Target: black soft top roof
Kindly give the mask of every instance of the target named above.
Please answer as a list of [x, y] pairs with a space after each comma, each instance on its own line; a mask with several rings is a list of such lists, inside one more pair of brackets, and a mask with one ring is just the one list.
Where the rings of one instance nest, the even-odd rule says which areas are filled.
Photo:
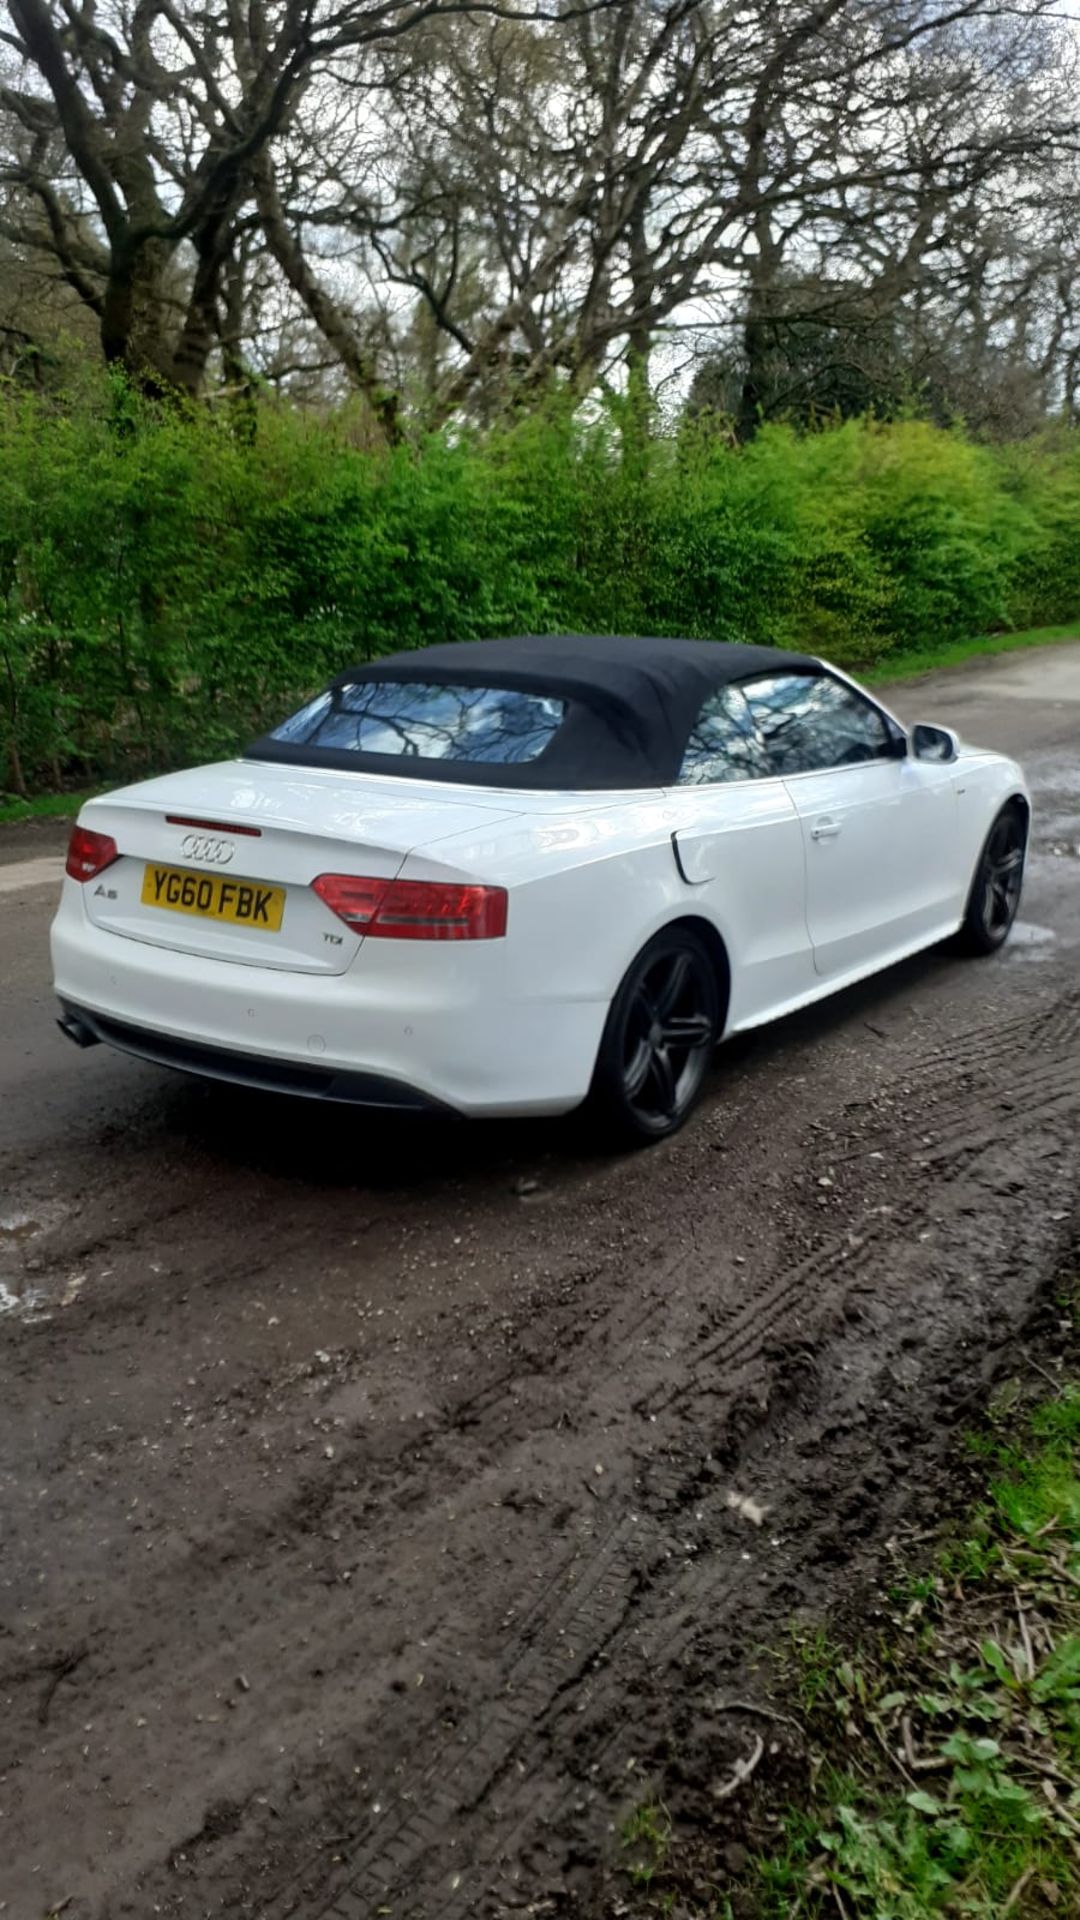
[[720, 686], [772, 672], [822, 672], [819, 660], [776, 648], [687, 639], [628, 636], [547, 635], [439, 645], [378, 658], [343, 671], [329, 685], [334, 690], [364, 682], [404, 682], [492, 687], [543, 693], [567, 701], [567, 715], [544, 752], [529, 762], [511, 764], [410, 758], [405, 766], [391, 756], [261, 738], [246, 750], [247, 758], [503, 788], [554, 789], [621, 789], [670, 785], [676, 779], [689, 734], [708, 695]]

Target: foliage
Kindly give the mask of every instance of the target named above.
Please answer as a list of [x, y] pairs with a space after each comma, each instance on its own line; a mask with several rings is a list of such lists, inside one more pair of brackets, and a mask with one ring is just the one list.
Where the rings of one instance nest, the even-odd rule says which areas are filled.
[[737, 451], [702, 422], [650, 438], [613, 409], [585, 423], [564, 410], [528, 417], [481, 436], [443, 434], [414, 447], [370, 449], [352, 412], [317, 418], [265, 405], [252, 436], [223, 413], [156, 408], [115, 381], [71, 394], [64, 406], [0, 386], [0, 793], [77, 785], [229, 752], [347, 662], [406, 647], [518, 630], [645, 631], [804, 645], [849, 666], [887, 665], [892, 653], [942, 644], [1017, 622], [1068, 618], [1080, 607], [1080, 438], [1064, 434], [1018, 448], [983, 448], [919, 421], [855, 421], [805, 436], [775, 425]]
[[0, 801], [0, 827], [16, 824], [33, 819], [57, 819], [74, 821], [84, 801], [94, 796], [94, 790], [68, 790], [63, 792], [40, 794], [27, 798], [14, 798]]
[[633, 1886], [646, 1889], [663, 1867], [671, 1844], [672, 1824], [666, 1808], [660, 1803], [646, 1802], [635, 1808], [622, 1825], [620, 1838], [628, 1856], [626, 1870]]
[[841, 1730], [852, 1759], [846, 1778], [827, 1774], [813, 1809], [790, 1828], [787, 1847], [760, 1864], [760, 1911], [764, 1916], [845, 1912], [854, 1920], [925, 1920], [937, 1914], [965, 1914], [983, 1920], [1008, 1912], [1075, 1911], [1080, 1898], [1078, 1761], [1080, 1749], [1080, 1388], [1070, 1387], [1037, 1409], [1019, 1440], [985, 1442], [994, 1473], [989, 1499], [975, 1510], [933, 1579], [921, 1581], [903, 1613], [903, 1639], [868, 1656], [835, 1660], [827, 1706], [820, 1683], [821, 1648], [815, 1636], [809, 1650], [820, 1731]]
[[892, 1593], [892, 1618], [845, 1650], [818, 1627], [801, 1630], [780, 1663], [809, 1745], [809, 1787], [804, 1803], [775, 1821], [779, 1836], [722, 1895], [716, 1887], [707, 1843], [694, 1845], [665, 1808], [662, 1829], [645, 1805], [624, 1829], [634, 1916], [661, 1914], [669, 1901], [695, 1920], [836, 1920], [935, 1920], [936, 1915], [984, 1920], [1080, 1912], [1080, 1385], [1066, 1385], [1025, 1415], [1023, 1387], [997, 1399], [970, 1450], [989, 1480], [988, 1494], [958, 1525], [930, 1568]]

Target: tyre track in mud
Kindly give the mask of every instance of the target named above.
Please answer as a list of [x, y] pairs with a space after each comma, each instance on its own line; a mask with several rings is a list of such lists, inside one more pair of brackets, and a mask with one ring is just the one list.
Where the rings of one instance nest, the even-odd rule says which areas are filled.
[[[496, 1895], [488, 1883], [499, 1860], [524, 1849], [529, 1833], [566, 1817], [589, 1766], [603, 1766], [616, 1780], [640, 1739], [640, 1724], [619, 1727], [583, 1765], [579, 1700], [569, 1707], [570, 1725], [559, 1742], [560, 1703], [601, 1662], [611, 1669], [619, 1643], [633, 1635], [652, 1664], [677, 1663], [708, 1613], [714, 1621], [740, 1602], [743, 1546], [727, 1510], [728, 1472], [703, 1485], [700, 1460], [650, 1476], [647, 1500], [633, 1496], [594, 1544], [586, 1566], [576, 1563], [574, 1589], [564, 1593], [565, 1562], [532, 1612], [526, 1645], [502, 1664], [499, 1707], [485, 1707], [425, 1762], [403, 1792], [399, 1817], [349, 1841], [349, 1865], [315, 1896], [310, 1860], [300, 1881], [259, 1911], [269, 1920], [295, 1915], [364, 1920], [382, 1902], [429, 1920], [464, 1920]], [[684, 1377], [668, 1392], [647, 1383], [634, 1404], [645, 1419], [677, 1411], [683, 1424], [681, 1451], [703, 1430], [703, 1403], [717, 1410], [711, 1445], [765, 1353], [780, 1339], [792, 1309], [817, 1302], [818, 1324], [802, 1336], [816, 1349], [848, 1296], [904, 1228], [911, 1266], [911, 1239], [948, 1216], [948, 1187], [960, 1180], [979, 1185], [979, 1167], [1045, 1133], [1060, 1153], [1080, 1107], [1080, 1054], [1067, 1051], [1076, 1023], [1076, 996], [1069, 994], [1035, 1019], [1014, 1021], [991, 1049], [995, 1067], [1008, 1064], [1012, 1107], [992, 1125], [956, 1135], [933, 1153], [920, 1142], [896, 1158], [909, 1183], [923, 1174], [924, 1204], [863, 1221], [854, 1247], [850, 1227], [834, 1235], [803, 1263], [751, 1298], [689, 1356]], [[703, 1534], [733, 1538], [730, 1551], [684, 1569], [672, 1585], [657, 1578], [680, 1551], [678, 1517], [692, 1510]], [[912, 1128], [948, 1129], [970, 1112], [973, 1087], [967, 1076], [949, 1096], [935, 1093], [909, 1112]], [[941, 1064], [942, 1049], [932, 1048], [906, 1068], [908, 1078]], [[469, 1815], [486, 1831], [480, 1854], [468, 1858]], [[768, 1418], [768, 1400], [735, 1454], [759, 1436]], [[1012, 1272], [1016, 1249], [1002, 1243], [996, 1256], [1001, 1271]], [[445, 1835], [458, 1835], [454, 1868], [447, 1864]], [[842, 1298], [822, 1304], [820, 1297], [839, 1282]], [[566, 1643], [576, 1654], [573, 1676], [566, 1676]], [[790, 1561], [776, 1577], [780, 1585], [792, 1580]], [[455, 1892], [450, 1883], [459, 1873], [470, 1884]], [[597, 1714], [596, 1687], [585, 1711]], [[624, 1722], [628, 1696], [619, 1687]]]
[[[656, 1469], [654, 1446], [646, 1494], [616, 1494], [637, 1517], [605, 1515], [584, 1563], [580, 1543], [563, 1552], [520, 1626], [517, 1652], [503, 1654], [487, 1696], [496, 1703], [439, 1746], [437, 1722], [420, 1720], [411, 1737], [426, 1762], [409, 1792], [420, 1808], [404, 1803], [396, 1827], [388, 1806], [370, 1842], [350, 1838], [348, 1878], [323, 1899], [317, 1855], [300, 1872], [306, 1891], [236, 1909], [264, 1914], [362, 1912], [396, 1885], [408, 1885], [417, 1915], [442, 1911], [448, 1870], [438, 1836], [468, 1830], [470, 1808], [485, 1829], [502, 1780], [524, 1768], [526, 1800], [497, 1822], [503, 1851], [546, 1813], [553, 1820], [562, 1804], [568, 1755], [554, 1756], [546, 1775], [533, 1746], [550, 1742], [559, 1720], [557, 1705], [601, 1657], [611, 1662], [620, 1639], [650, 1631], [647, 1598], [653, 1578], [680, 1549], [676, 1518], [695, 1497], [696, 1469]], [[688, 1244], [656, 1267], [645, 1305], [617, 1292], [601, 1315], [580, 1325], [573, 1295], [563, 1313], [576, 1338], [568, 1353], [551, 1346], [545, 1370], [530, 1377], [546, 1386], [594, 1374], [602, 1352], [636, 1349], [633, 1413], [645, 1429], [664, 1416], [676, 1451], [708, 1447], [783, 1340], [795, 1315], [797, 1338], [814, 1341], [833, 1293], [851, 1291], [901, 1229], [910, 1237], [923, 1217], [908, 1196], [931, 1159], [921, 1140], [893, 1158], [901, 1178], [891, 1214], [849, 1217], [825, 1238], [811, 1215], [818, 1244], [808, 1258], [772, 1279], [754, 1280], [742, 1307], [717, 1316], [706, 1295], [713, 1257]], [[369, 1564], [392, 1552], [400, 1498], [417, 1481], [426, 1508], [448, 1487], [484, 1477], [486, 1449], [510, 1443], [527, 1373], [520, 1364], [446, 1406], [442, 1425], [401, 1455], [367, 1462], [365, 1523]], [[957, 1137], [935, 1161], [935, 1181], [1058, 1109], [1075, 1109], [1076, 1064], [1060, 1054], [1060, 1033], [1070, 1011], [1064, 1002], [1015, 1028], [994, 1050], [995, 1066], [1005, 1063], [1012, 1104], [1004, 1125]], [[202, 1538], [197, 1563], [165, 1566], [160, 1577], [165, 1584], [182, 1573], [209, 1628], [226, 1613], [212, 1591], [232, 1588], [237, 1572], [258, 1584], [275, 1540], [293, 1532], [318, 1538], [334, 1517], [338, 1494], [310, 1478], [293, 1487], [287, 1507], [272, 1506], [260, 1522], [225, 1523], [219, 1535]], [[985, 1049], [979, 1075], [965, 1074], [946, 1095], [931, 1084], [918, 1108], [901, 1090], [911, 1129], [947, 1129], [969, 1111], [975, 1084], [987, 1081]], [[673, 1363], [667, 1346], [651, 1353], [641, 1336], [664, 1322], [668, 1285], [677, 1273], [694, 1309]], [[150, 1585], [142, 1600], [128, 1641], [125, 1668], [137, 1693], [140, 1666], [150, 1673], [159, 1652]], [[738, 1596], [736, 1583], [704, 1591], [701, 1572], [678, 1605], [684, 1619], [693, 1598], [720, 1610]], [[830, 1156], [817, 1121], [800, 1143], [809, 1181]], [[877, 1106], [859, 1101], [866, 1151], [888, 1121]], [[899, 1090], [938, 1060], [933, 1049], [902, 1064]], [[531, 1442], [559, 1412], [530, 1405], [525, 1428]], [[268, 1649], [240, 1645], [235, 1648], [239, 1665], [267, 1658]], [[751, 1405], [750, 1432], [764, 1411]], [[93, 1679], [93, 1647], [83, 1680]], [[597, 1280], [598, 1269], [586, 1267], [587, 1285]], [[568, 1675], [566, 1645], [576, 1657]]]
[[[544, 1384], [593, 1369], [590, 1348], [623, 1348], [664, 1319], [666, 1283], [677, 1270], [685, 1279], [704, 1278], [707, 1271], [690, 1249], [673, 1256], [651, 1277], [652, 1298], [643, 1306], [626, 1296], [610, 1300], [607, 1311], [577, 1329], [573, 1348], [564, 1356], [553, 1343], [545, 1369], [530, 1373], [520, 1365], [503, 1371], [494, 1381], [448, 1404], [419, 1440], [409, 1442], [406, 1462], [392, 1455], [363, 1461], [369, 1501], [376, 1492], [388, 1503], [401, 1492], [396, 1480], [403, 1472], [411, 1482], [422, 1467], [426, 1500], [461, 1481], [463, 1458], [474, 1458], [489, 1442], [488, 1426], [501, 1433], [527, 1379]], [[769, 1345], [789, 1309], [833, 1281], [841, 1271], [848, 1281], [871, 1264], [879, 1242], [901, 1224], [894, 1210], [887, 1223], [871, 1221], [854, 1240], [851, 1231], [831, 1239], [816, 1255], [750, 1298], [741, 1310], [728, 1309], [718, 1327], [698, 1337], [688, 1375], [675, 1386], [640, 1385], [633, 1410], [645, 1418], [709, 1393], [715, 1397], [735, 1390], [742, 1373]], [[264, 1522], [239, 1535], [231, 1525], [228, 1537], [229, 1560], [245, 1556], [290, 1527], [327, 1521], [338, 1496], [323, 1485], [316, 1514], [310, 1514], [315, 1484], [303, 1482], [292, 1497], [290, 1509], [272, 1511]], [[1025, 1084], [1025, 1121], [1070, 1093], [1072, 1066], [1056, 1063], [1038, 1071], [1030, 1069]], [[943, 1178], [955, 1176], [977, 1152], [1000, 1137], [998, 1127], [955, 1139], [945, 1153], [926, 1153], [923, 1162]], [[940, 1125], [968, 1103], [970, 1090], [943, 1111], [936, 1101], [922, 1115]], [[290, 1384], [318, 1382], [317, 1369], [300, 1369]], [[348, 1356], [341, 1356], [336, 1381], [348, 1385]], [[573, 1298], [564, 1313], [568, 1328], [574, 1325], [578, 1304]], [[587, 1283], [599, 1277], [600, 1268], [592, 1266], [576, 1277]], [[267, 1402], [282, 1390], [280, 1381], [263, 1388]], [[529, 1428], [534, 1434], [542, 1423], [533, 1412]], [[1026, 1039], [1021, 1028], [1015, 1044], [1023, 1048]], [[718, 1373], [712, 1370], [717, 1357], [724, 1362]], [[219, 1278], [227, 1279], [232, 1268], [226, 1266]]]
[[[608, 1612], [618, 1609], [618, 1630], [628, 1634], [632, 1618], [636, 1645], [631, 1666], [644, 1662], [653, 1672], [675, 1669], [701, 1634], [704, 1619], [711, 1623], [707, 1636], [716, 1651], [726, 1625], [736, 1632], [746, 1585], [742, 1563], [743, 1541], [729, 1517], [727, 1494], [730, 1472], [705, 1477], [698, 1462], [683, 1475], [652, 1476], [649, 1495], [660, 1503], [651, 1531], [620, 1526], [606, 1574]], [[408, 1878], [392, 1889], [409, 1903], [419, 1895], [415, 1911], [452, 1920], [480, 1911], [498, 1861], [520, 1846], [523, 1825], [531, 1819], [539, 1782], [544, 1784], [542, 1817], [556, 1826], [568, 1816], [585, 1777], [602, 1764], [609, 1790], [616, 1791], [658, 1708], [655, 1697], [635, 1713], [632, 1674], [625, 1668], [605, 1689], [621, 1701], [617, 1716], [602, 1712], [599, 1734], [583, 1764], [581, 1731], [574, 1729], [563, 1752], [552, 1755], [550, 1720], [557, 1711], [558, 1693], [548, 1708], [517, 1728], [518, 1737], [508, 1752], [489, 1751], [491, 1773], [485, 1783], [485, 1801], [499, 1801], [499, 1817], [511, 1825], [506, 1841], [482, 1853], [480, 1885], [461, 1898], [441, 1898], [437, 1878], [426, 1881], [416, 1859], [407, 1860]], [[820, 1550], [808, 1504], [790, 1496], [797, 1479], [788, 1462], [785, 1468], [784, 1526], [803, 1523], [803, 1548], [775, 1573], [758, 1580], [754, 1607], [761, 1607], [762, 1587], [790, 1589], [794, 1571], [811, 1564]], [[588, 1605], [573, 1622], [582, 1647], [580, 1678], [600, 1656], [609, 1661], [615, 1630]], [[778, 1427], [771, 1400], [731, 1452], [731, 1472], [759, 1463], [762, 1437]], [[695, 1529], [708, 1544], [705, 1557], [685, 1562], [673, 1580], [663, 1577], [670, 1558], [678, 1554], [678, 1517], [692, 1513]], [[326, 1910], [338, 1915], [365, 1913], [380, 1892], [378, 1872]], [[707, 1388], [711, 1398], [736, 1395], [741, 1369], [736, 1363]], [[838, 1357], [855, 1343], [850, 1335], [833, 1356], [829, 1374], [835, 1387], [850, 1363]], [[754, 1496], [775, 1492], [775, 1461], [770, 1472], [753, 1474]], [[830, 1396], [830, 1420], [835, 1423], [843, 1405], [841, 1395]], [[499, 1798], [500, 1776], [509, 1778], [511, 1799]], [[812, 1337], [811, 1353], [819, 1346], [828, 1328]], [[803, 1279], [822, 1277], [818, 1266]], [[515, 1801], [522, 1811], [516, 1820], [511, 1810]]]

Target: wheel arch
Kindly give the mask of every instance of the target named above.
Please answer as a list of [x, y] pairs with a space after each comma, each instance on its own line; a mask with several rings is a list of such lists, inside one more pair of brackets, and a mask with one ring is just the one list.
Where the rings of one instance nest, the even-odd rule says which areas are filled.
[[974, 864], [966, 896], [964, 913], [953, 942], [955, 950], [963, 954], [977, 956], [997, 952], [1007, 937], [1019, 906], [1019, 890], [1008, 922], [996, 937], [991, 929], [985, 929], [975, 916], [976, 900], [985, 861], [999, 823], [1010, 818], [1018, 818], [1023, 837], [1024, 851], [1021, 855], [1021, 886], [1023, 861], [1027, 850], [1031, 818], [1031, 804], [1027, 794], [1021, 787], [1013, 787], [1002, 795], [991, 817]]
[[[686, 1119], [700, 1092], [702, 1074], [697, 1075], [683, 1104], [666, 1125], [652, 1126], [628, 1102], [620, 1065], [613, 1066], [611, 1056], [612, 1036], [625, 1035], [625, 1014], [622, 1029], [613, 1026], [634, 971], [658, 943], [669, 941], [672, 935], [691, 937], [713, 974], [717, 995], [717, 1022], [709, 1042], [709, 1052], [725, 1034], [730, 1003], [730, 962], [726, 942], [716, 926], [702, 914], [675, 913], [654, 926], [648, 938], [638, 945], [623, 974], [611, 1002], [592, 1071], [590, 1090], [581, 1110], [597, 1117], [624, 1144], [640, 1145], [665, 1137]], [[708, 1055], [703, 1041], [692, 1043], [679, 1075], [688, 1070], [690, 1058], [701, 1058], [703, 1074], [708, 1068]], [[620, 1075], [618, 1088], [612, 1081], [616, 1069]]]
[[1012, 809], [1019, 813], [1023, 820], [1026, 834], [1030, 832], [1032, 813], [1030, 800], [1026, 792], [1020, 789], [1015, 789], [1006, 796], [998, 810], [998, 814]]
[[714, 965], [720, 998], [720, 1013], [719, 1029], [721, 1037], [726, 1030], [731, 997], [731, 963], [727, 945], [714, 923], [703, 916], [694, 914], [681, 914], [666, 922], [657, 931], [664, 932], [683, 927], [699, 936]]
[[1025, 849], [1030, 832], [1032, 812], [1029, 796], [1021, 787], [1017, 786], [999, 793], [996, 804], [986, 820], [986, 824], [980, 839], [971, 871], [967, 898], [970, 903], [971, 891], [976, 883], [983, 857], [997, 823], [1007, 814], [1016, 813], [1021, 816], [1025, 835]]

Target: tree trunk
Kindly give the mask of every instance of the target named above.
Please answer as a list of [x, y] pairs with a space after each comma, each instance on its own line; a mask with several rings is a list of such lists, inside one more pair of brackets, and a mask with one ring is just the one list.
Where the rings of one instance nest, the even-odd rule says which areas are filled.
[[111, 366], [128, 364], [134, 306], [134, 260], [126, 250], [116, 250], [113, 254], [103, 302], [100, 325], [102, 349], [107, 364]]
[[647, 457], [652, 424], [652, 399], [650, 383], [651, 332], [647, 316], [650, 291], [649, 254], [647, 232], [647, 202], [642, 194], [635, 204], [629, 222], [629, 262], [634, 301], [627, 351], [627, 396], [629, 413], [628, 426], [634, 459], [641, 465]]
[[768, 368], [771, 327], [759, 302], [759, 289], [751, 286], [743, 330], [744, 371], [740, 391], [736, 436], [741, 444], [749, 441], [757, 431], [766, 410], [768, 395]]
[[207, 364], [215, 341], [218, 293], [222, 269], [222, 260], [216, 247], [200, 253], [183, 325], [172, 359], [172, 380], [178, 391], [191, 399], [197, 399], [203, 385]]
[[12, 791], [20, 798], [25, 799], [29, 797], [18, 747], [13, 735], [9, 740], [7, 747], [8, 772]]
[[6, 752], [11, 788], [21, 798], [28, 797], [26, 784], [16, 735], [19, 717], [19, 692], [15, 671], [9, 654], [5, 651], [2, 657], [8, 688], [8, 700], [10, 731]]
[[653, 420], [653, 406], [650, 382], [651, 339], [646, 328], [631, 334], [627, 355], [627, 419], [623, 438], [624, 462], [639, 465], [647, 458]]
[[137, 385], [150, 393], [160, 393], [172, 384], [172, 353], [166, 331], [163, 280], [173, 249], [156, 239], [139, 245], [128, 243], [114, 250], [103, 302], [100, 325], [103, 354], [108, 365], [122, 367]]
[[257, 432], [257, 415], [255, 387], [251, 371], [244, 358], [242, 348], [246, 299], [245, 274], [248, 259], [246, 243], [242, 239], [238, 249], [231, 252], [225, 264], [223, 276], [223, 296], [219, 304], [218, 331], [222, 361], [222, 372], [236, 435], [245, 445], [254, 445]]

